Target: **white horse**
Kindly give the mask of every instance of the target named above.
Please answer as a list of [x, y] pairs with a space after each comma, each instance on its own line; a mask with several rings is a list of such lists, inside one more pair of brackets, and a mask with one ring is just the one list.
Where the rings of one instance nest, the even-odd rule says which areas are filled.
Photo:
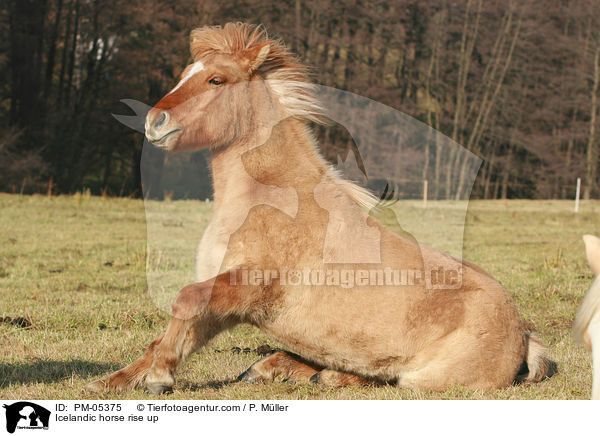
[[590, 235], [586, 235], [583, 237], [586, 247], [586, 252], [589, 263], [596, 278], [591, 288], [586, 295], [578, 311], [574, 324], [573, 331], [576, 338], [592, 350], [593, 362], [593, 373], [592, 400], [600, 400], [600, 238]]

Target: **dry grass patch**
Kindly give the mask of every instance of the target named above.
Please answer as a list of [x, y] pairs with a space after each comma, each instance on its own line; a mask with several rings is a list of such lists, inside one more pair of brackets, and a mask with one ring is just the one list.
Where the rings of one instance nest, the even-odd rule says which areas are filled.
[[[31, 326], [23, 328], [11, 323], [0, 323], [0, 397], [8, 399], [57, 399], [98, 398], [82, 392], [84, 384], [101, 375], [124, 366], [140, 355], [153, 338], [165, 328], [168, 318], [149, 297], [146, 279], [146, 224], [143, 202], [138, 200], [100, 198], [83, 195], [55, 197], [0, 195], [0, 317], [22, 317], [31, 321]], [[558, 362], [560, 372], [551, 379], [535, 385], [511, 387], [493, 392], [471, 392], [458, 387], [442, 393], [411, 391], [394, 387], [329, 389], [317, 386], [286, 383], [247, 384], [233, 383], [234, 378], [260, 357], [255, 353], [214, 352], [236, 346], [253, 349], [262, 344], [279, 345], [255, 328], [242, 326], [221, 335], [183, 366], [171, 399], [588, 399], [591, 388], [591, 359], [587, 352], [573, 343], [569, 330], [577, 307], [591, 283], [592, 276], [585, 261], [581, 237], [585, 232], [600, 235], [600, 202], [583, 202], [581, 214], [573, 215], [571, 202], [553, 201], [473, 201], [469, 206], [464, 237], [463, 256], [487, 269], [501, 281], [514, 298], [529, 327], [551, 346], [552, 357]], [[193, 201], [175, 201], [154, 205], [154, 211], [161, 220], [151, 223], [173, 239], [171, 250], [191, 253], [211, 214], [212, 204]], [[431, 202], [428, 212], [420, 210], [420, 203], [407, 201], [395, 205], [402, 224], [423, 230], [432, 229], [428, 237], [444, 246], [444, 234], [455, 232], [461, 204]], [[103, 398], [136, 399], [148, 398], [148, 394], [138, 391], [121, 395], [109, 394]], [[176, 269], [194, 263], [186, 253], [185, 258], [169, 258], [170, 266]], [[150, 261], [160, 263], [164, 261], [152, 256]]]

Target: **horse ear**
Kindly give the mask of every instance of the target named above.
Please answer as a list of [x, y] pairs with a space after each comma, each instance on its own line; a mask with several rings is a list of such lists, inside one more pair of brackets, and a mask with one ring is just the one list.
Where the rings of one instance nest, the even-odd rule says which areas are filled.
[[592, 235], [585, 235], [583, 237], [586, 247], [586, 253], [588, 260], [593, 272], [596, 276], [600, 275], [600, 238]]
[[258, 45], [248, 50], [244, 54], [244, 56], [248, 62], [248, 73], [251, 74], [257, 70], [263, 63], [267, 58], [270, 52], [270, 43], [264, 43], [266, 44]]

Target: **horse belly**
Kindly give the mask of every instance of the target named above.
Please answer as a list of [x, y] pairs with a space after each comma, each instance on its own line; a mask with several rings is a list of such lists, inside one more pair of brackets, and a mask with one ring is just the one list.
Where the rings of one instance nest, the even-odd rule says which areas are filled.
[[[413, 356], [417, 348], [410, 335], [402, 334], [406, 312], [400, 299], [396, 299], [396, 304], [373, 303], [371, 296], [363, 292], [358, 298], [352, 298], [347, 290], [330, 291], [330, 296], [310, 297], [319, 290], [304, 292], [295, 299], [296, 304], [289, 306], [272, 320], [259, 327], [284, 344], [291, 351], [312, 362], [329, 368], [351, 372], [387, 380], [391, 380]], [[371, 305], [365, 304], [371, 299]]]
[[417, 387], [448, 386], [454, 384], [477, 386], [498, 386], [512, 380], [522, 360], [524, 351], [522, 343], [523, 334], [518, 315], [502, 288], [485, 291], [461, 290], [416, 294], [408, 290], [384, 289], [365, 291], [334, 290], [320, 295], [318, 290], [306, 291], [295, 297], [292, 304], [271, 322], [261, 327], [293, 351], [308, 360], [326, 367], [384, 380], [414, 380], [411, 384]]

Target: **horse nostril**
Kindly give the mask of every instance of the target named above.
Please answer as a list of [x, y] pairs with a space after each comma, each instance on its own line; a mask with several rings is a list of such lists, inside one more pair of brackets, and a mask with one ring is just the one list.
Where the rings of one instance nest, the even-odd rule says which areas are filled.
[[154, 124], [154, 129], [158, 130], [159, 129], [166, 123], [168, 119], [168, 115], [167, 112], [162, 112], [157, 118], [157, 119]]

